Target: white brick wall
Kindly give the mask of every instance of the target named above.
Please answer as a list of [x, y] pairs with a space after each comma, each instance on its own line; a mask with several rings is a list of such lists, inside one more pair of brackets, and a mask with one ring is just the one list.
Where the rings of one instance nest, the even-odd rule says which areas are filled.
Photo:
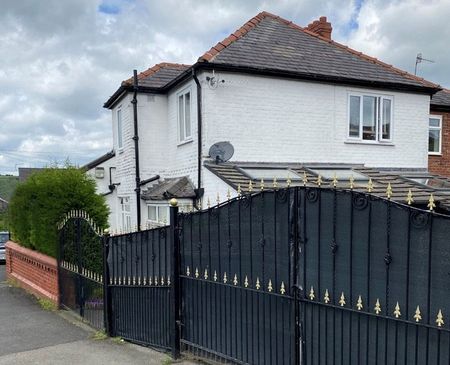
[[[226, 140], [231, 142], [235, 149], [234, 161], [264, 161], [345, 163], [359, 163], [374, 167], [408, 167], [427, 168], [427, 158], [429, 97], [425, 95], [373, 90], [317, 83], [312, 83], [271, 78], [222, 73], [218, 76], [226, 81], [216, 89], [204, 88], [204, 123], [207, 127], [206, 142], [207, 147], [218, 141]], [[348, 94], [352, 91], [377, 93], [394, 96], [394, 135], [393, 144], [389, 146], [347, 143], [347, 120]]]
[[[116, 165], [116, 158], [114, 157], [98, 165], [97, 167], [103, 167], [105, 174], [103, 179], [95, 178], [95, 168], [90, 169], [86, 173], [93, 178], [96, 183], [96, 190], [97, 194], [104, 194], [109, 192], [110, 176], [111, 171], [112, 183], [116, 182], [116, 169], [114, 168]], [[117, 230], [117, 195], [115, 189], [111, 194], [105, 195], [106, 204], [107, 204], [110, 210], [108, 221], [110, 229]], [[109, 170], [111, 166], [113, 169]]]
[[[226, 73], [216, 74], [217, 78], [226, 80], [215, 89], [208, 88], [205, 77], [212, 74], [203, 72], [198, 76], [202, 83], [203, 109], [203, 158], [207, 158], [208, 150], [213, 143], [220, 141], [230, 141], [235, 149], [234, 161], [273, 162], [357, 163], [375, 167], [427, 168], [427, 159], [429, 96], [422, 95], [279, 79]], [[195, 187], [197, 183], [197, 135], [196, 86], [193, 80], [184, 83], [165, 95], [138, 95], [141, 180], [146, 179], [157, 174], [164, 178], [188, 175]], [[377, 93], [393, 96], [394, 102], [393, 145], [382, 145], [349, 143], [347, 139], [347, 127], [348, 93], [353, 91]], [[117, 179], [120, 184], [117, 190], [117, 197], [130, 197], [132, 212], [132, 225], [136, 225], [135, 170], [133, 133], [132, 95], [128, 94], [121, 100], [124, 135], [124, 147], [122, 152], [117, 150], [117, 105], [113, 110], [113, 135], [117, 158]], [[191, 107], [192, 141], [182, 144], [178, 142], [177, 98], [179, 93], [187, 89], [191, 89]], [[205, 191], [204, 207], [208, 196], [213, 203], [218, 191], [222, 200], [226, 199], [227, 184], [208, 171], [202, 168], [202, 178]], [[147, 219], [146, 210], [142, 208], [142, 223]]]

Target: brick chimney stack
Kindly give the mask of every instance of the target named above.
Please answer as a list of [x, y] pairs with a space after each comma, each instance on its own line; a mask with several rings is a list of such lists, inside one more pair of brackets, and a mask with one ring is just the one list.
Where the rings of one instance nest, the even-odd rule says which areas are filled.
[[319, 35], [323, 37], [331, 40], [332, 27], [330, 22], [327, 22], [327, 19], [324, 15], [317, 20], [314, 21], [308, 25], [305, 29], [306, 29]]

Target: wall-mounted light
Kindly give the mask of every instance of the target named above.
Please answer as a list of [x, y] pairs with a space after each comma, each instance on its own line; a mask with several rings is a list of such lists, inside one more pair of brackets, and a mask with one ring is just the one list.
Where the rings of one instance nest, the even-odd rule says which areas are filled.
[[104, 167], [96, 167], [95, 170], [95, 178], [99, 179], [103, 179], [105, 176], [105, 172]]

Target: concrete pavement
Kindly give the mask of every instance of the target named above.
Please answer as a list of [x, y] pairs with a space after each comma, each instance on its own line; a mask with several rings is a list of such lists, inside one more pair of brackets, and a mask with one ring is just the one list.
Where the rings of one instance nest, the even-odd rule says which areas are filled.
[[[150, 349], [111, 339], [99, 340], [92, 340], [93, 330], [70, 316], [64, 315], [64, 311], [51, 312], [42, 309], [36, 299], [21, 289], [12, 287], [5, 283], [5, 266], [0, 264], [0, 365], [12, 364], [19, 365], [44, 364], [106, 364], [110, 365], [119, 364], [166, 364], [171, 362], [167, 355]], [[191, 362], [182, 362], [181, 364], [195, 364]]]

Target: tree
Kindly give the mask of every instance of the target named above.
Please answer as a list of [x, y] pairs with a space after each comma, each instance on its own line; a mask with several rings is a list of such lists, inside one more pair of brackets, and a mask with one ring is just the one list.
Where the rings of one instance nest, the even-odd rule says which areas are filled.
[[65, 213], [73, 209], [85, 210], [101, 229], [107, 228], [109, 211], [103, 196], [96, 194], [95, 187], [95, 181], [81, 170], [70, 165], [63, 169], [55, 168], [47, 168], [30, 176], [25, 182], [19, 184], [10, 202], [9, 209], [9, 220], [12, 237], [15, 241], [24, 246], [51, 256], [56, 257], [58, 244], [58, 235], [57, 224]]

